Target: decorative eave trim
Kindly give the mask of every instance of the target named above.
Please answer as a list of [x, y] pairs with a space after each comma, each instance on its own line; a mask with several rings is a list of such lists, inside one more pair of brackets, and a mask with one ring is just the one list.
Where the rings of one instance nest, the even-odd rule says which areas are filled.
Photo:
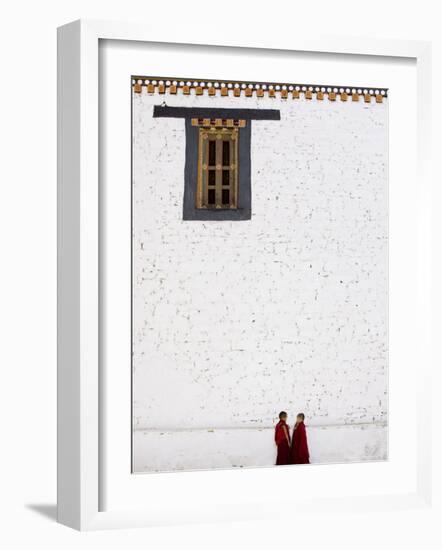
[[140, 76], [136, 75], [132, 77], [132, 88], [134, 93], [163, 94], [201, 95], [227, 97], [254, 97], [261, 98], [265, 97], [282, 99], [283, 100], [304, 98], [308, 100], [314, 99], [334, 101], [338, 100], [345, 101], [358, 101], [382, 103], [384, 99], [388, 97], [388, 88], [320, 85], [316, 84], [305, 84], [266, 82], [197, 79], [189, 79], [169, 77]]
[[191, 118], [191, 125], [193, 126], [209, 128], [244, 128], [246, 125], [246, 120], [240, 119], [225, 119], [195, 118]]

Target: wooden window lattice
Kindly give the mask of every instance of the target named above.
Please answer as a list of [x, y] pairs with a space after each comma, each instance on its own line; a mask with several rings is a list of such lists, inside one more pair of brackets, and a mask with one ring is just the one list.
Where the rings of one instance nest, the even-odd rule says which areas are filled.
[[198, 167], [198, 174], [196, 207], [200, 209], [236, 209], [238, 198], [238, 148], [239, 128], [244, 127], [246, 120], [222, 119], [192, 119], [192, 125], [199, 126]]

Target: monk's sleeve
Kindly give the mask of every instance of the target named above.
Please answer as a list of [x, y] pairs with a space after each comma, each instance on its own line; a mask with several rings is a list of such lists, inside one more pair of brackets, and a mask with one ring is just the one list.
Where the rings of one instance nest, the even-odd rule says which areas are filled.
[[301, 453], [302, 458], [308, 460], [309, 458], [309, 452], [308, 448], [306, 430], [304, 424], [303, 427], [301, 434], [300, 455]]
[[291, 443], [290, 430], [290, 429], [288, 425], [287, 424], [284, 428], [284, 434], [288, 443], [289, 447]]
[[285, 440], [285, 436], [282, 426], [277, 426], [275, 430], [275, 442], [278, 446]]

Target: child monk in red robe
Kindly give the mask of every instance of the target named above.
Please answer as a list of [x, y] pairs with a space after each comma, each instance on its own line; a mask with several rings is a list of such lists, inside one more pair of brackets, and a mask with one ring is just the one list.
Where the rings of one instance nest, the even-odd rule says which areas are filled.
[[279, 421], [275, 428], [275, 442], [277, 446], [277, 454], [276, 465], [285, 465], [290, 464], [290, 436], [289, 427], [286, 423], [287, 418], [287, 414], [284, 410], [279, 413]]
[[297, 415], [296, 423], [293, 432], [291, 452], [291, 464], [309, 464], [309, 453], [307, 441], [306, 430], [304, 422], [305, 416], [302, 412]]

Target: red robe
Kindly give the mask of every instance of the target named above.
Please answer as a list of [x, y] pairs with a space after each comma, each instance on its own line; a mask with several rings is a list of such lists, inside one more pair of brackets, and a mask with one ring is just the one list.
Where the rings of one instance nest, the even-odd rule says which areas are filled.
[[285, 465], [290, 464], [290, 436], [289, 427], [284, 420], [280, 420], [275, 428], [275, 442], [277, 446], [277, 454], [276, 465]]
[[307, 441], [306, 430], [304, 423], [300, 422], [298, 426], [294, 428], [292, 441], [291, 454], [291, 464], [309, 464], [309, 453]]

